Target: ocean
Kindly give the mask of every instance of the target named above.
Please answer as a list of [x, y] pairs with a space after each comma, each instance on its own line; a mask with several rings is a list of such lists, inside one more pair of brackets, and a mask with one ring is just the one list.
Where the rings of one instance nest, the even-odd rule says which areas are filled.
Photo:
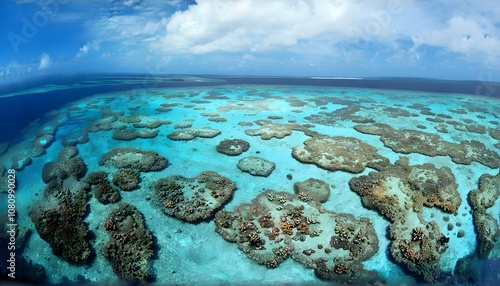
[[77, 77], [39, 79], [29, 84], [3, 86], [0, 90], [0, 161], [2, 226], [2, 278], [14, 273], [17, 280], [32, 284], [93, 284], [138, 282], [156, 285], [276, 285], [295, 284], [334, 285], [338, 284], [391, 285], [437, 284], [456, 285], [498, 285], [500, 248], [500, 88], [493, 83], [389, 78], [306, 78], [123, 75], [81, 75]]

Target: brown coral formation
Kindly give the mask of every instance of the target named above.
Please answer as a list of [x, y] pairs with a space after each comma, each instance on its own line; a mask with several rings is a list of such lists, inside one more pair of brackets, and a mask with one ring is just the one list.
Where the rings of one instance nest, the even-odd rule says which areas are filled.
[[158, 135], [158, 131], [153, 129], [152, 130], [146, 129], [126, 129], [122, 130], [118, 130], [116, 131], [112, 134], [112, 138], [116, 140], [128, 141], [140, 138], [144, 139], [153, 138], [157, 136]]
[[93, 194], [97, 201], [98, 201], [103, 204], [114, 203], [118, 202], [121, 198], [119, 192], [113, 187], [111, 185], [108, 181], [104, 181], [106, 182], [99, 183], [94, 186], [92, 186]]
[[86, 171], [86, 165], [80, 157], [75, 156], [70, 158], [64, 159], [59, 159], [55, 161], [51, 161], [45, 164], [42, 170], [42, 179], [45, 183], [49, 183], [51, 180], [56, 179], [59, 181], [66, 179], [68, 177], [74, 177], [77, 179], [82, 178]]
[[246, 141], [241, 139], [227, 139], [222, 141], [216, 146], [216, 148], [217, 152], [225, 154], [231, 156], [236, 156], [241, 154], [246, 151], [250, 148], [250, 144]]
[[90, 261], [91, 255], [91, 248], [89, 243], [90, 237], [88, 228], [84, 221], [87, 208], [87, 195], [88, 185], [79, 183], [73, 181], [67, 185], [72, 185], [72, 190], [64, 186], [54, 180], [44, 189], [44, 198], [33, 206], [29, 214], [40, 237], [50, 245], [54, 254], [61, 257], [67, 261], [73, 263], [86, 263]]
[[167, 166], [167, 159], [161, 156], [157, 153], [153, 151], [144, 151], [139, 149], [131, 148], [115, 148], [102, 156], [102, 157], [99, 161], [99, 165], [104, 165], [113, 167], [118, 168], [128, 168], [139, 171], [143, 172], [156, 171], [163, 169]]
[[273, 138], [281, 139], [287, 136], [292, 134], [293, 130], [301, 131], [310, 136], [312, 136], [317, 133], [309, 130], [307, 126], [299, 124], [293, 123], [281, 124], [273, 123], [269, 120], [257, 120], [256, 123], [262, 127], [255, 129], [246, 129], [245, 132], [247, 135], [254, 136], [260, 135], [261, 139], [266, 140]]
[[132, 169], [126, 168], [122, 168], [117, 172], [113, 174], [113, 183], [121, 189], [121, 190], [126, 191], [130, 191], [138, 187], [140, 173]]
[[275, 168], [275, 163], [272, 162], [265, 159], [253, 156], [249, 156], [241, 159], [238, 161], [237, 166], [241, 171], [248, 173], [254, 176], [258, 176], [267, 177], [272, 173]]
[[186, 178], [182, 176], [170, 176], [159, 180], [154, 184], [155, 196], [154, 202], [165, 214], [190, 222], [194, 222], [211, 217], [216, 209], [220, 207], [229, 200], [236, 188], [235, 184], [227, 178], [222, 176], [215, 172], [209, 171], [204, 171], [195, 178]]
[[391, 225], [389, 229], [389, 235], [392, 241], [390, 249], [392, 257], [398, 262], [404, 265], [412, 272], [420, 276], [428, 282], [432, 282], [440, 275], [439, 260], [442, 253], [446, 251], [449, 238], [440, 233], [438, 226], [434, 221], [426, 222], [422, 217], [422, 205], [439, 207], [444, 211], [452, 213], [456, 211], [461, 202], [454, 176], [449, 168], [443, 167], [439, 169], [430, 164], [409, 166], [407, 159], [402, 158], [393, 165], [379, 172], [373, 172], [365, 176], [354, 178], [349, 182], [351, 189], [360, 195], [364, 206], [370, 209], [375, 209], [391, 221]]
[[172, 140], [175, 140], [186, 141], [194, 139], [198, 137], [205, 138], [211, 138], [215, 137], [221, 133], [221, 131], [217, 129], [214, 129], [210, 127], [206, 127], [198, 128], [191, 127], [189, 128], [184, 128], [184, 129], [173, 132], [166, 136]]
[[[373, 227], [369, 220], [365, 218], [357, 220], [351, 215], [334, 213], [323, 209], [317, 201], [304, 202], [292, 194], [268, 190], [258, 196], [249, 204], [243, 204], [237, 207], [234, 212], [220, 211], [215, 215], [216, 232], [226, 240], [238, 244], [238, 248], [254, 261], [270, 268], [276, 267], [290, 256], [307, 267], [315, 269], [315, 274], [322, 278], [342, 282], [358, 283], [369, 277], [373, 283], [378, 279], [363, 269], [361, 262], [371, 257], [378, 249], [378, 240]], [[328, 245], [334, 237], [339, 237], [342, 241], [342, 247], [322, 250], [322, 245]]]
[[479, 244], [479, 253], [480, 257], [485, 259], [490, 258], [492, 250], [495, 249], [499, 250], [500, 246], [500, 229], [498, 221], [487, 211], [497, 202], [500, 196], [500, 173], [495, 176], [485, 174], [480, 177], [478, 190], [471, 191], [469, 194], [469, 199], [474, 210], [474, 224], [478, 234]]
[[330, 188], [327, 183], [321, 180], [313, 178], [309, 178], [309, 179], [303, 182], [298, 182], [294, 184], [294, 193], [298, 196], [303, 200], [308, 200], [304, 198], [309, 198], [316, 201], [320, 202], [324, 202], [328, 200], [330, 193]]
[[395, 152], [406, 154], [413, 153], [418, 153], [429, 156], [449, 156], [455, 163], [469, 165], [473, 162], [478, 162], [491, 168], [500, 168], [500, 155], [496, 152], [487, 148], [483, 143], [476, 140], [467, 141], [463, 141], [458, 144], [442, 140], [439, 135], [410, 129], [403, 129], [397, 130], [386, 124], [376, 124], [369, 125], [356, 125], [354, 128], [359, 132], [367, 134], [377, 135], [381, 136], [381, 140], [386, 147], [390, 148]]
[[153, 236], [146, 226], [142, 215], [133, 205], [122, 203], [110, 214], [103, 224], [104, 229], [108, 232], [109, 238], [103, 249], [105, 257], [111, 265], [115, 274], [120, 278], [130, 281], [144, 281], [151, 277], [152, 265], [151, 259], [153, 255]]
[[389, 160], [378, 154], [376, 148], [356, 138], [339, 136], [333, 137], [322, 135], [318, 135], [304, 141], [304, 146], [297, 146], [293, 148], [292, 155], [295, 159], [303, 163], [313, 163], [322, 168], [331, 171], [344, 171], [352, 173], [361, 173], [366, 167], [370, 167], [379, 170], [389, 165]]

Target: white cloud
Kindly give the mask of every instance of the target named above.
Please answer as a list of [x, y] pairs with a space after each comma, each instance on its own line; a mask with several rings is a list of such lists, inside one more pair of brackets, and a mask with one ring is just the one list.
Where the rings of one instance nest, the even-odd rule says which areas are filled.
[[139, 4], [141, 0], [126, 0], [122, 3], [126, 6], [131, 6]]
[[292, 1], [288, 0], [262, 1], [243, 0], [237, 1], [215, 0], [200, 0], [197, 5], [191, 6], [189, 10], [176, 12], [170, 19], [166, 27], [166, 32], [154, 46], [164, 51], [172, 53], [190, 53], [199, 54], [219, 51], [234, 52], [239, 51], [262, 52], [281, 50], [296, 46], [301, 41], [315, 40], [320, 38], [327, 39], [333, 43], [346, 40], [355, 41], [364, 36], [366, 26], [373, 29], [368, 37], [384, 37], [392, 33], [389, 23], [379, 23], [373, 11], [377, 11], [389, 13], [387, 1], [376, 0], [372, 1], [357, 1], [339, 0], [335, 1], [315, 0], [302, 0]]
[[80, 58], [87, 54], [89, 50], [89, 46], [86, 44], [84, 45], [79, 50], [79, 51], [76, 56], [78, 58]]
[[44, 70], [48, 68], [52, 63], [51, 59], [49, 55], [45, 53], [43, 53], [40, 59], [39, 70]]
[[93, 42], [88, 42], [81, 47], [78, 52], [76, 56], [76, 58], [80, 58], [83, 57], [91, 50], [99, 51], [100, 47], [99, 42], [97, 41], [91, 41]]
[[[415, 59], [421, 56], [422, 52], [416, 49], [424, 44], [460, 54], [472, 61], [477, 61], [477, 55], [481, 56], [483, 62], [491, 62], [500, 58], [500, 13], [494, 13], [498, 1], [486, 0], [479, 5], [475, 2], [465, 1], [458, 3], [438, 3], [434, 1], [400, 0], [361, 0], [357, 1], [343, 0], [276, 0], [272, 1], [256, 0], [229, 1], [225, 0], [199, 0], [198, 5], [190, 6], [189, 10], [176, 12], [169, 19], [162, 34], [152, 44], [152, 48], [169, 54], [205, 54], [215, 52], [239, 52], [246, 53], [283, 51], [331, 56], [339, 55], [347, 43], [352, 50], [370, 54], [376, 50], [367, 43], [373, 43], [383, 49]], [[415, 46], [402, 49], [398, 42], [402, 39], [414, 39]]]
[[474, 20], [468, 19], [464, 19], [463, 17], [455, 16], [448, 21], [448, 25], [444, 28], [425, 31], [418, 37], [414, 37], [415, 49], [422, 45], [426, 45], [443, 47], [452, 52], [459, 53], [469, 56], [479, 55], [486, 56], [488, 61], [494, 61], [499, 55], [500, 47], [499, 30], [487, 26], [481, 25]]

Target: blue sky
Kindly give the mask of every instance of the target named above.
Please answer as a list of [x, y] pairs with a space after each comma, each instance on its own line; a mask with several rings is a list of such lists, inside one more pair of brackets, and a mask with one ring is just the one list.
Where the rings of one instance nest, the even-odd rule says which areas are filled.
[[469, 1], [389, 0], [121, 0], [0, 0], [0, 83], [47, 75], [100, 72], [188, 74], [365, 77], [397, 76], [500, 81], [500, 7], [497, 0]]

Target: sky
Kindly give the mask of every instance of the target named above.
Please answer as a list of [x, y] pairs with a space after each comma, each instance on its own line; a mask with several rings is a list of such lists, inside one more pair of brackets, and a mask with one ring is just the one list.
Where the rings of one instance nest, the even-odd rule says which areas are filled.
[[416, 77], [461, 80], [500, 81], [500, 6], [498, 0], [471, 1], [467, 0], [443, 1], [415, 0], [18, 0], [1, 0], [0, 5], [0, 83], [27, 80], [48, 75], [103, 72], [109, 73], [237, 75], [349, 77]]

